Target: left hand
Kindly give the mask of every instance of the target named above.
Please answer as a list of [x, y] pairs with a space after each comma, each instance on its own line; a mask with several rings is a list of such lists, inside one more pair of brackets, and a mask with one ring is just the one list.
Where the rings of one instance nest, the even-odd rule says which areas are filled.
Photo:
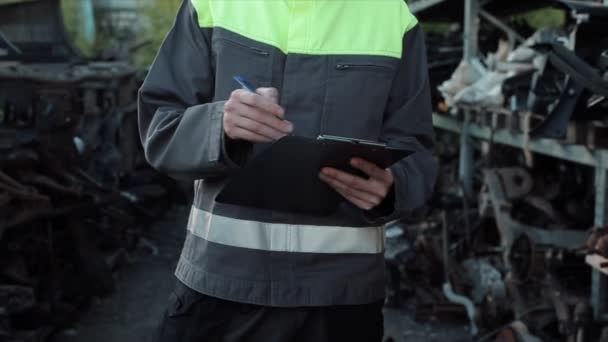
[[393, 172], [389, 169], [383, 169], [370, 162], [357, 158], [350, 160], [353, 167], [362, 171], [370, 178], [366, 179], [332, 168], [323, 168], [319, 176], [324, 181], [349, 201], [358, 207], [364, 210], [370, 210], [376, 207], [382, 203], [391, 189], [394, 183]]

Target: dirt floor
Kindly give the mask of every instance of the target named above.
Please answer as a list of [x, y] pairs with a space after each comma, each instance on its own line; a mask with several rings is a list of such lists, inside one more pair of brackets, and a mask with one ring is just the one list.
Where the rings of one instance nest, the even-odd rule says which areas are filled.
[[[132, 256], [116, 275], [117, 291], [110, 297], [96, 300], [91, 309], [82, 316], [80, 321], [70, 328], [56, 334], [51, 342], [146, 342], [151, 341], [159, 319], [175, 282], [173, 271], [178, 258], [185, 231], [188, 209], [183, 206], [170, 211], [163, 221], [152, 227], [147, 238], [155, 247], [144, 247]], [[415, 322], [404, 312], [396, 310], [385, 310], [385, 328], [387, 337], [392, 337], [395, 342], [419, 342], [423, 341], [436, 342], [470, 342], [465, 326], [448, 326], [435, 323], [421, 324]]]

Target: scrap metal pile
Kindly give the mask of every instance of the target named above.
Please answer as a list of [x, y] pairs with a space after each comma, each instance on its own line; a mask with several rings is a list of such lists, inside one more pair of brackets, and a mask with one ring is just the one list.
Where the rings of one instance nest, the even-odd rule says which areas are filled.
[[[543, 341], [586, 341], [579, 336], [594, 333], [589, 304], [590, 268], [585, 266], [585, 246], [593, 210], [593, 189], [588, 187], [590, 175], [576, 166], [547, 159], [538, 168], [500, 167], [500, 161], [485, 166], [480, 176], [483, 185], [477, 198], [464, 198], [452, 195], [457, 189], [440, 188], [423, 221], [404, 223], [388, 228], [387, 255], [391, 281], [389, 302], [397, 306], [408, 306], [422, 322], [433, 318], [443, 320], [461, 320], [470, 323], [470, 332], [478, 337], [489, 334], [487, 341], [538, 341], [522, 338], [528, 334], [536, 336]], [[496, 340], [498, 334], [513, 334], [513, 339]], [[501, 151], [506, 158], [517, 155], [517, 151]]]
[[69, 323], [93, 297], [106, 294], [113, 290], [113, 270], [126, 259], [127, 253], [147, 242], [141, 236], [146, 223], [162, 214], [168, 204], [164, 198], [173, 185], [146, 167], [139, 145], [137, 129], [135, 97], [140, 78], [133, 67], [119, 61], [90, 61], [82, 57], [66, 38], [61, 19], [59, 1], [44, 0], [9, 4], [0, 7], [0, 341], [44, 341], [57, 327]]
[[[571, 23], [564, 28], [543, 28], [530, 35], [529, 28], [506, 25], [486, 12], [482, 13], [500, 28], [501, 36], [495, 50], [486, 54], [484, 60], [474, 63], [462, 62], [451, 77], [438, 87], [445, 100], [445, 108], [469, 107], [479, 110], [497, 110], [505, 108], [509, 113], [523, 113], [531, 115], [531, 136], [560, 139], [565, 138], [571, 121], [583, 122], [597, 127], [593, 142], [601, 146], [607, 146], [604, 136], [608, 129], [608, 38], [606, 24], [608, 17], [608, 7], [595, 2], [560, 0], [559, 4], [571, 12], [569, 19]], [[575, 142], [588, 142], [587, 131]]]
[[[437, 154], [440, 159], [441, 171], [435, 195], [428, 207], [410, 220], [397, 223], [387, 228], [388, 304], [414, 313], [423, 323], [433, 320], [462, 322], [477, 341], [608, 341], [608, 329], [593, 318], [591, 306], [591, 268], [585, 264], [585, 256], [592, 252], [608, 257], [608, 233], [599, 227], [593, 228], [595, 203], [594, 172], [592, 168], [496, 144], [490, 140], [477, 145], [473, 170], [474, 190], [469, 193], [459, 179], [459, 136], [437, 130]], [[496, 129], [509, 129], [522, 133], [521, 119], [512, 126], [507, 122], [485, 122], [480, 113], [496, 113], [495, 118], [504, 119], [527, 113], [531, 116], [530, 138], [568, 139], [572, 125], [594, 126], [594, 130], [584, 130], [573, 142], [606, 149], [606, 135], [600, 129], [608, 124], [608, 8], [595, 3], [580, 1], [560, 1], [557, 5], [564, 10], [568, 19], [563, 28], [535, 32], [522, 22], [498, 23], [483, 10], [479, 42], [482, 58], [477, 65], [461, 61], [457, 38], [463, 31], [452, 30], [442, 36], [430, 36], [429, 55], [431, 78], [439, 92], [434, 95], [438, 110], [458, 118], [467, 110], [472, 119]], [[431, 14], [442, 19], [454, 12], [443, 9], [433, 9]], [[451, 77], [435, 65], [444, 65], [444, 61], [456, 70]], [[500, 10], [500, 4], [507, 6], [507, 2], [485, 1]], [[444, 6], [456, 6], [455, 2], [445, 1]]]

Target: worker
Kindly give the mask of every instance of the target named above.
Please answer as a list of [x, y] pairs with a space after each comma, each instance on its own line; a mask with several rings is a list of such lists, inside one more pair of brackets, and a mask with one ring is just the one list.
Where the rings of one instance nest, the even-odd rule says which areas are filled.
[[[184, 0], [173, 26], [166, 37], [139, 93], [139, 128], [146, 158], [153, 167], [180, 180], [194, 181], [195, 194], [187, 226], [185, 242], [175, 273], [178, 280], [159, 328], [157, 342], [234, 341], [294, 342], [381, 341], [383, 336], [384, 264], [384, 224], [401, 218], [425, 203], [433, 189], [438, 168], [433, 153], [430, 93], [423, 32], [404, 0]], [[351, 161], [353, 167], [363, 172], [367, 178], [330, 168], [322, 168], [317, 176], [340, 194], [343, 201], [333, 215], [319, 216], [227, 204], [215, 199], [232, 173], [253, 158], [258, 147], [288, 135], [311, 137], [329, 135], [379, 141], [416, 152], [386, 170], [358, 157]], [[257, 87], [254, 92], [243, 90], [233, 78], [241, 74]]]

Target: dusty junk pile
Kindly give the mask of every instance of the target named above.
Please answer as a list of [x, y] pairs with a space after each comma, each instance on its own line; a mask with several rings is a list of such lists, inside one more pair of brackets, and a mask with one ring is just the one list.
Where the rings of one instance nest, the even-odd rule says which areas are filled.
[[[476, 198], [462, 198], [445, 194], [436, 196], [426, 219], [422, 222], [404, 223], [388, 228], [387, 257], [392, 283], [389, 300], [392, 305], [409, 307], [422, 322], [433, 319], [469, 322], [469, 332], [478, 337], [490, 334], [488, 341], [501, 341], [491, 334], [522, 334], [523, 328], [544, 341], [565, 341], [569, 338], [589, 332], [593, 324], [589, 304], [590, 268], [585, 266], [585, 246], [588, 235], [591, 190], [583, 185], [589, 179], [575, 167], [546, 160], [543, 166], [533, 170], [520, 167], [498, 167], [500, 160], [492, 167], [484, 168], [481, 175], [483, 186]], [[508, 341], [530, 341], [522, 337]], [[507, 156], [514, 151], [502, 151]]]
[[[466, 45], [457, 47], [467, 24], [452, 24], [446, 32], [429, 36], [429, 59], [437, 112], [434, 116], [436, 127], [441, 118], [456, 123], [453, 131], [437, 129], [437, 153], [441, 163], [439, 182], [432, 202], [414, 218], [387, 227], [388, 304], [414, 313], [421, 322], [438, 321], [464, 324], [475, 341], [608, 341], [608, 329], [603, 316], [594, 315], [594, 305], [605, 306], [606, 298], [593, 284], [592, 268], [585, 262], [598, 257], [598, 268], [608, 268], [608, 230], [598, 225], [597, 217], [605, 217], [605, 190], [595, 185], [604, 183], [606, 168], [596, 168], [608, 154], [608, 7], [601, 2], [567, 1], [538, 1], [538, 7], [550, 5], [563, 11], [566, 21], [562, 28], [535, 30], [516, 16], [513, 9], [497, 1], [466, 1], [479, 4], [478, 51], [467, 59]], [[465, 2], [435, 1], [435, 6], [418, 14], [423, 19], [454, 20], [444, 16], [465, 11]], [[473, 147], [470, 168], [464, 167], [461, 133], [465, 121], [474, 127], [477, 140], [470, 137], [465, 140]], [[557, 158], [565, 151], [581, 151], [566, 158]], [[461, 175], [468, 172], [469, 186]], [[446, 67], [452, 68], [446, 77]], [[536, 2], [530, 1], [527, 10]]]
[[581, 137], [574, 142], [586, 142], [590, 139], [604, 147], [608, 145], [606, 135], [608, 124], [608, 38], [606, 24], [608, 17], [608, 7], [595, 2], [573, 1], [559, 1], [569, 10], [571, 23], [564, 28], [542, 28], [526, 37], [517, 30], [530, 33], [530, 28], [517, 26], [510, 27], [503, 23], [502, 37], [495, 43], [495, 50], [487, 53], [482, 60], [465, 61], [461, 63], [451, 77], [437, 87], [445, 101], [442, 107], [447, 111], [449, 107], [456, 111], [460, 108], [485, 109], [518, 113], [522, 116], [529, 116], [529, 129], [533, 137], [562, 139], [568, 136], [568, 125], [571, 121], [591, 123], [596, 127], [593, 137], [582, 137], [585, 133], [578, 132]]
[[72, 321], [92, 297], [107, 294], [113, 290], [113, 270], [127, 259], [128, 253], [147, 243], [141, 234], [147, 222], [162, 214], [167, 205], [164, 197], [172, 188], [172, 184], [147, 168], [139, 146], [136, 117], [136, 93], [140, 78], [133, 67], [120, 61], [93, 61], [85, 59], [66, 37], [61, 19], [59, 1], [44, 1], [17, 2], [0, 6], [0, 341], [45, 341], [55, 328]]

